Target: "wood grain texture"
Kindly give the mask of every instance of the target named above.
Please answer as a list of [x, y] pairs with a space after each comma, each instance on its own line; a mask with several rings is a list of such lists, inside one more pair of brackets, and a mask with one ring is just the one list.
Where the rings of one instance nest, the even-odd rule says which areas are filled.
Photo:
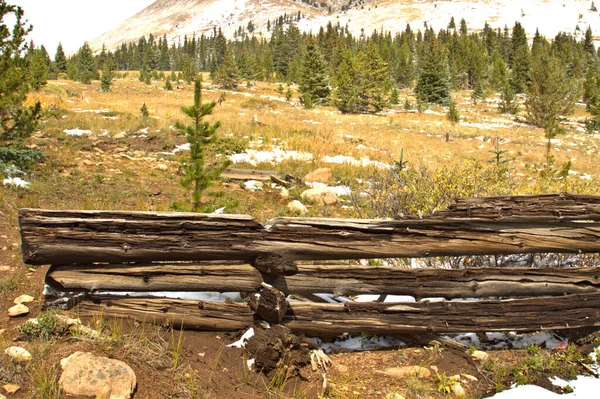
[[83, 316], [92, 316], [100, 314], [107, 317], [127, 318], [143, 322], [208, 331], [235, 331], [247, 328], [254, 323], [254, 313], [246, 304], [232, 303], [216, 303], [200, 301], [182, 300], [158, 298], [136, 298], [101, 296], [91, 296], [89, 300], [81, 302], [78, 306], [79, 314]]
[[46, 283], [60, 291], [174, 291], [254, 292], [265, 282], [287, 294], [331, 293], [337, 295], [382, 294], [414, 296], [418, 299], [428, 297], [461, 298], [556, 296], [600, 292], [600, 268], [481, 268], [459, 269], [411, 269], [340, 264], [314, 265], [299, 265], [298, 274], [291, 276], [265, 276], [248, 264], [226, 264], [216, 262], [133, 265], [76, 265], [54, 266], [47, 272]]
[[288, 311], [281, 323], [295, 332], [313, 334], [337, 334], [345, 332], [351, 333], [396, 334], [421, 332], [439, 333], [520, 331], [518, 332], [565, 329], [592, 326], [600, 326], [600, 294], [592, 294], [563, 296], [559, 299], [554, 297], [547, 297], [527, 299], [468, 302], [452, 301], [411, 303], [366, 303], [322, 304], [298, 302], [289, 302]]
[[[59, 264], [70, 263], [228, 260], [253, 261], [257, 256], [275, 254], [294, 260], [328, 260], [374, 258], [451, 256], [554, 252], [567, 253], [600, 252], [600, 208], [597, 197], [571, 196], [569, 202], [556, 195], [495, 200], [496, 207], [475, 205], [468, 210], [452, 211], [449, 217], [437, 215], [427, 219], [389, 220], [278, 218], [268, 222], [263, 226], [249, 216], [237, 215], [208, 215], [177, 213], [74, 211], [20, 210], [24, 262], [31, 264]], [[523, 210], [523, 215], [508, 211], [510, 203]], [[471, 216], [459, 218], [463, 213]]]

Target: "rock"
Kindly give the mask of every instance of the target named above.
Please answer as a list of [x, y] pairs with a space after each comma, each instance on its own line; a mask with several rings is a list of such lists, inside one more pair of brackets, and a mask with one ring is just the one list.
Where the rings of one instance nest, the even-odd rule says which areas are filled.
[[331, 205], [337, 203], [337, 196], [331, 189], [327, 188], [314, 188], [305, 191], [301, 194], [301, 198], [306, 201], [315, 203], [321, 205]]
[[462, 374], [462, 377], [467, 381], [474, 382], [478, 381], [478, 378], [474, 376], [467, 374]]
[[7, 397], [2, 394], [0, 394], [0, 399], [9, 399]]
[[5, 351], [5, 354], [8, 356], [13, 360], [17, 362], [28, 362], [32, 359], [32, 355], [24, 348], [15, 346], [10, 346], [12, 347], [8, 347]]
[[297, 200], [294, 200], [287, 205], [288, 210], [293, 213], [298, 213], [296, 214], [304, 215], [308, 213], [308, 210], [305, 205], [301, 202]]
[[7, 393], [12, 394], [13, 394], [20, 390], [22, 388], [18, 385], [14, 384], [7, 384], [3, 385], [3, 388]]
[[12, 307], [8, 309], [8, 313], [10, 317], [16, 317], [20, 316], [27, 315], [30, 311], [28, 307], [22, 304], [20, 304]]
[[400, 394], [395, 392], [396, 393], [391, 393], [386, 396], [386, 399], [405, 399], [405, 397], [404, 396]]
[[331, 177], [332, 173], [331, 169], [327, 168], [320, 168], [318, 169], [313, 171], [309, 173], [304, 177], [304, 181], [307, 182], [314, 182], [327, 183]]
[[[11, 271], [11, 267], [10, 266], [0, 265], [0, 272], [7, 272]], [[9, 249], [7, 247], [3, 247], [2, 250], [5, 251]]]
[[453, 392], [455, 396], [461, 398], [465, 397], [466, 393], [465, 390], [460, 383], [456, 382], [458, 383], [452, 385], [451, 387], [451, 391]]
[[98, 357], [90, 353], [77, 352], [66, 358], [61, 360], [61, 366], [63, 369], [59, 382], [60, 387], [67, 395], [91, 397], [100, 397], [110, 399], [126, 399], [131, 398], [136, 386], [136, 377], [131, 367], [121, 361], [102, 357]]
[[431, 376], [431, 372], [426, 368], [418, 366], [406, 366], [402, 367], [397, 367], [389, 368], [384, 371], [376, 371], [376, 374], [382, 374], [390, 377], [399, 378], [403, 378], [408, 376], [412, 376], [420, 378], [428, 378]]
[[34, 301], [34, 299], [32, 296], [26, 295], [22, 295], [14, 299], [14, 303], [17, 305], [28, 303], [30, 303]]
[[154, 169], [163, 171], [167, 171], [168, 170], [168, 166], [166, 164], [160, 163], [156, 165], [155, 164]]
[[93, 164], [94, 163], [90, 160], [86, 159], [82, 161], [83, 164], [87, 166], [92, 166]]
[[248, 191], [253, 191], [262, 190], [264, 185], [263, 182], [254, 180], [249, 180], [251, 181], [246, 181], [244, 184], [244, 189]]
[[471, 355], [474, 360], [477, 360], [483, 362], [488, 360], [489, 359], [489, 355], [485, 352], [477, 350], [475, 350]]
[[113, 136], [113, 139], [124, 139], [125, 137], [125, 132], [121, 132], [116, 134]]
[[280, 197], [283, 198], [288, 198], [289, 196], [289, 191], [286, 187], [282, 188], [279, 194]]

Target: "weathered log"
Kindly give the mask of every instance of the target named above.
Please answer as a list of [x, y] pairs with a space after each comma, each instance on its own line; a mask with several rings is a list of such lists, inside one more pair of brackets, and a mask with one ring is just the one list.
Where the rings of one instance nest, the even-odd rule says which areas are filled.
[[281, 275], [290, 276], [298, 273], [298, 266], [291, 260], [286, 257], [274, 254], [264, 254], [266, 255], [261, 255], [254, 259], [253, 266], [258, 270], [263, 273], [271, 275]]
[[235, 331], [246, 328], [252, 325], [254, 321], [254, 313], [246, 304], [232, 303], [218, 303], [198, 301], [156, 298], [138, 298], [99, 296], [92, 296], [89, 301], [83, 301], [78, 305], [79, 315], [84, 316], [92, 316], [100, 314], [107, 317], [128, 318], [142, 322], [157, 323], [164, 325], [210, 331]]
[[592, 326], [600, 326], [600, 294], [570, 295], [558, 298], [550, 297], [527, 299], [482, 301], [473, 302], [455, 301], [409, 303], [368, 303], [320, 304], [301, 302], [289, 302], [288, 312], [282, 322], [294, 332], [301, 333], [331, 335], [345, 332], [352, 333], [396, 334], [424, 331], [434, 333], [509, 331], [527, 332], [532, 331], [565, 329]]
[[481, 268], [459, 269], [412, 269], [335, 264], [325, 265], [299, 265], [299, 274], [292, 276], [263, 276], [249, 264], [229, 264], [203, 262], [199, 263], [154, 264], [146, 265], [76, 265], [52, 266], [46, 275], [46, 283], [60, 291], [205, 291], [232, 292], [254, 292], [260, 287], [263, 280], [277, 289], [287, 294], [331, 293], [337, 295], [375, 294], [410, 295], [418, 299], [428, 297], [459, 298], [522, 297], [593, 293], [600, 291], [600, 268]]
[[126, 265], [122, 264], [90, 265], [70, 265], [52, 266], [46, 276], [46, 283], [57, 290], [64, 291], [138, 291], [142, 292], [159, 291], [179, 291], [242, 292], [253, 292], [261, 286], [263, 279], [260, 273], [249, 264], [240, 264], [204, 262], [200, 263], [185, 263]]
[[31, 264], [55, 264], [68, 263], [215, 260], [221, 259], [250, 261], [261, 255], [276, 254], [295, 260], [324, 260], [370, 258], [450, 256], [551, 252], [564, 253], [600, 252], [600, 221], [587, 211], [567, 218], [560, 216], [509, 216], [496, 219], [484, 218], [401, 220], [360, 220], [285, 218], [271, 220], [264, 227], [248, 216], [157, 213], [143, 212], [53, 211], [24, 209], [20, 211], [20, 219], [24, 261]]
[[588, 220], [600, 220], [600, 197], [596, 196], [562, 193], [555, 194], [520, 196], [509, 196], [466, 198], [459, 199], [445, 210], [435, 212], [430, 218], [444, 219], [451, 218], [466, 218], [497, 219], [515, 217], [529, 217], [568, 220], [577, 220], [583, 217]]
[[270, 180], [272, 176], [283, 179], [285, 174], [276, 171], [260, 170], [241, 169], [233, 168], [226, 168], [219, 177], [223, 178], [235, 180], [255, 180], [266, 181]]
[[279, 323], [285, 315], [287, 311], [287, 306], [286, 295], [280, 291], [268, 285], [262, 285], [256, 292], [249, 295], [246, 300], [251, 309], [263, 319], [271, 323]]

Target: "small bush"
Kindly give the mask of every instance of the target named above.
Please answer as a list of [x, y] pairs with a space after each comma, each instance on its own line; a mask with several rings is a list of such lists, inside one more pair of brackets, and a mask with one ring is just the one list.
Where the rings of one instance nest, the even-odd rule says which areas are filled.
[[47, 312], [36, 318], [37, 322], [29, 321], [25, 323], [19, 328], [19, 332], [24, 335], [28, 339], [35, 338], [48, 339], [54, 337], [62, 336], [70, 330], [66, 325], [55, 318], [56, 312]]

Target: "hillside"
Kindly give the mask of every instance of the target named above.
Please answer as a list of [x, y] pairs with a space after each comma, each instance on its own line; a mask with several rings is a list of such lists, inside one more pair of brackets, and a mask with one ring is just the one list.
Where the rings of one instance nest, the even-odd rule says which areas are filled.
[[446, 27], [452, 15], [458, 20], [465, 18], [469, 23], [469, 30], [481, 30], [486, 22], [495, 27], [512, 26], [516, 20], [521, 22], [528, 33], [533, 34], [538, 27], [540, 33], [548, 37], [553, 37], [560, 31], [575, 33], [578, 26], [584, 31], [588, 25], [595, 26], [600, 25], [600, 14], [591, 10], [591, 1], [587, 0], [534, 0], [526, 2], [517, 2], [506, 0], [495, 0], [477, 1], [471, 0], [449, 1], [423, 0], [363, 0], [359, 1], [337, 0], [319, 1], [317, 6], [294, 0], [159, 0], [127, 20], [119, 27], [103, 34], [90, 44], [97, 50], [104, 44], [112, 50], [123, 42], [135, 41], [140, 37], [152, 33], [155, 37], [166, 35], [171, 42], [183, 39], [184, 35], [192, 36], [210, 32], [215, 27], [221, 28], [227, 37], [232, 38], [240, 26], [245, 29], [251, 20], [255, 27], [253, 34], [259, 37], [268, 37], [267, 24], [282, 15], [301, 13], [303, 17], [297, 24], [301, 30], [315, 32], [329, 22], [347, 25], [351, 32], [358, 35], [363, 28], [366, 32], [382, 29], [395, 32], [403, 29], [408, 22], [415, 28], [420, 28], [425, 23], [437, 30]]

